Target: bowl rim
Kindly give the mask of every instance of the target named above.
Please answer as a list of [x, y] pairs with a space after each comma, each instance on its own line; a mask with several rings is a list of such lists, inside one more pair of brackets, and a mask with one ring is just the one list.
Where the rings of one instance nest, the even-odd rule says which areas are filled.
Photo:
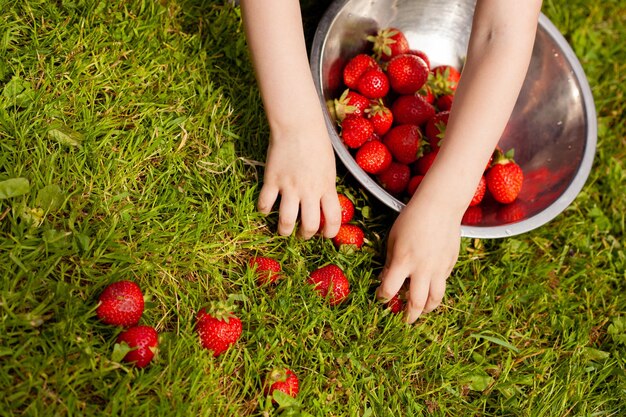
[[[503, 238], [522, 234], [542, 226], [552, 220], [572, 203], [584, 186], [592, 168], [597, 142], [597, 117], [593, 95], [583, 68], [574, 51], [555, 25], [544, 14], [540, 13], [537, 28], [543, 30], [553, 39], [567, 59], [580, 90], [586, 121], [586, 141], [581, 162], [576, 173], [564, 192], [550, 205], [529, 218], [513, 223], [495, 226], [475, 226], [461, 225], [461, 236], [469, 238]], [[317, 27], [310, 52], [310, 64], [315, 84], [322, 105], [325, 120], [335, 152], [354, 177], [372, 194], [391, 209], [400, 212], [405, 205], [386, 191], [361, 168], [341, 141], [336, 131], [335, 124], [326, 108], [323, 95], [321, 65], [322, 52], [326, 41], [326, 35], [323, 28], [329, 28], [336, 15], [351, 0], [336, 0], [328, 7]]]

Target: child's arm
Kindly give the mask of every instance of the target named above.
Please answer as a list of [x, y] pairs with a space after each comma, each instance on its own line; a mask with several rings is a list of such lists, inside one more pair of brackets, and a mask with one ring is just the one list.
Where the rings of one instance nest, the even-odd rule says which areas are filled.
[[458, 258], [461, 219], [472, 198], [485, 166], [501, 135], [513, 109], [526, 74], [532, 51], [541, 4], [540, 0], [515, 2], [508, 0], [477, 0], [467, 57], [446, 130], [446, 135], [436, 160], [413, 197], [398, 217], [390, 232], [385, 266], [381, 275], [382, 283], [377, 292], [378, 299], [387, 300], [397, 293], [407, 277], [411, 277], [405, 319], [412, 324], [422, 313], [427, 313], [439, 305], [444, 295], [446, 282]]
[[336, 171], [333, 149], [323, 117], [321, 102], [315, 88], [309, 64], [303, 30], [299, 0], [241, 0], [246, 33], [270, 129], [270, 137], [263, 186], [259, 195], [258, 207], [261, 212], [269, 214], [280, 193], [279, 219], [278, 232], [282, 235], [289, 235], [293, 230], [300, 211], [300, 237], [309, 238], [318, 231], [320, 223], [320, 208], [324, 214], [324, 236], [333, 237], [340, 227], [340, 209], [336, 189]]

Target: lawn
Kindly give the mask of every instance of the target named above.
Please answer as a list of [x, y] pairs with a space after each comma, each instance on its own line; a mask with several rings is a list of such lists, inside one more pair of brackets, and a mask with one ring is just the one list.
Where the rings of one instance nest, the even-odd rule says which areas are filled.
[[[256, 210], [268, 130], [245, 43], [239, 9], [223, 2], [189, 0], [67, 1], [0, 1], [0, 415], [127, 415], [272, 416], [300, 410], [317, 416], [626, 416], [626, 217], [626, 129], [624, 121], [626, 82], [626, 11], [622, 1], [544, 0], [543, 11], [571, 43], [589, 78], [597, 106], [599, 129], [598, 147], [592, 173], [576, 201], [553, 221], [531, 232], [506, 239], [490, 240], [463, 239], [459, 261], [451, 277], [443, 306], [410, 326], [375, 302], [373, 294], [384, 255], [384, 239], [395, 215], [363, 190], [339, 164], [338, 189], [352, 197], [358, 208], [356, 219], [366, 230], [368, 242], [362, 251], [337, 251], [329, 240], [276, 236], [276, 216], [263, 217]], [[121, 362], [113, 351], [119, 329], [100, 323], [95, 314], [98, 296], [108, 283], [123, 279], [134, 280], [148, 299], [141, 323], [155, 326], [160, 335], [159, 357], [143, 371]], [[201, 347], [194, 332], [194, 315], [204, 305], [234, 296], [243, 327], [242, 339], [217, 359]], [[304, 283], [310, 271], [331, 261], [345, 268], [353, 289], [348, 302], [332, 308]], [[265, 374], [275, 366], [289, 366], [300, 378], [301, 391], [294, 405], [283, 413], [261, 392]], [[277, 285], [258, 287], [246, 263], [254, 253], [281, 260], [285, 276]], [[324, 2], [308, 2], [303, 7], [309, 42]]]

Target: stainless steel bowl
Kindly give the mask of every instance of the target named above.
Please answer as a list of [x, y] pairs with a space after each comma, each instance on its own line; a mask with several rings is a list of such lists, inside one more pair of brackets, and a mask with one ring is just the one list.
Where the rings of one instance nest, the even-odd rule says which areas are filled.
[[[564, 210], [580, 192], [590, 172], [597, 142], [597, 123], [593, 97], [583, 69], [568, 43], [555, 26], [542, 14], [540, 19], [532, 57], [527, 76], [514, 110], [500, 142], [502, 149], [515, 148], [515, 158], [525, 172], [525, 184], [516, 202], [505, 206], [492, 201], [483, 202], [479, 218], [464, 221], [461, 234], [466, 237], [495, 238], [517, 235], [534, 229], [548, 222]], [[341, 70], [347, 59], [368, 48], [366, 36], [374, 33], [380, 28], [392, 26], [399, 28], [405, 33], [412, 48], [424, 50], [434, 65], [449, 64], [460, 67], [467, 50], [475, 0], [338, 0], [331, 4], [319, 24], [313, 42], [311, 53], [311, 65], [317, 88], [324, 101], [338, 96], [342, 87]], [[347, 168], [366, 189], [386, 205], [397, 211], [403, 210], [404, 203], [385, 191], [375, 180], [359, 167], [342, 142], [330, 114], [326, 113], [326, 120], [336, 154]]]

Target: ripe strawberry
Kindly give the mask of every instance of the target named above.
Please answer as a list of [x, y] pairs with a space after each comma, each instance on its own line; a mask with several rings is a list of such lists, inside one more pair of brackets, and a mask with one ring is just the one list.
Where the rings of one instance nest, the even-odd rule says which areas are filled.
[[388, 132], [391, 127], [393, 123], [393, 115], [390, 109], [383, 104], [382, 99], [377, 101], [371, 102], [369, 107], [365, 111], [366, 116], [370, 121], [373, 125], [374, 133], [381, 136]]
[[425, 134], [429, 141], [431, 147], [438, 147], [440, 143], [444, 136], [449, 117], [450, 111], [443, 111], [436, 114], [426, 122], [425, 129]]
[[410, 180], [410, 169], [408, 165], [393, 161], [387, 169], [378, 174], [377, 178], [382, 187], [386, 189], [389, 193], [397, 195], [403, 193], [406, 189]]
[[426, 84], [416, 93], [420, 95], [424, 98], [426, 102], [432, 105], [435, 103], [435, 95], [433, 92], [431, 87]]
[[341, 209], [341, 223], [344, 224], [349, 222], [353, 219], [355, 211], [354, 205], [350, 199], [346, 196], [342, 194], [338, 194], [338, 197]]
[[478, 205], [483, 199], [486, 193], [486, 187], [487, 189], [485, 175], [481, 176], [481, 177], [478, 185], [474, 195], [469, 205], [470, 207]]
[[371, 56], [366, 54], [358, 54], [348, 61], [343, 70], [343, 81], [346, 86], [351, 89], [356, 89], [358, 81], [366, 70], [372, 68], [378, 68], [379, 66], [375, 59]]
[[346, 300], [350, 292], [349, 282], [342, 270], [336, 265], [330, 264], [313, 271], [310, 275], [308, 281], [310, 284], [315, 285], [316, 292], [322, 297], [327, 299], [332, 306], [337, 305]]
[[394, 158], [399, 162], [405, 164], [409, 164], [416, 161], [419, 155], [422, 134], [418, 126], [410, 124], [403, 124], [394, 127], [384, 136], [382, 140], [389, 150]]
[[276, 280], [280, 278], [281, 264], [277, 260], [270, 258], [262, 256], [257, 256], [249, 259], [249, 267], [254, 269], [257, 279], [258, 284], [262, 285], [275, 282]]
[[436, 112], [434, 107], [425, 100], [424, 97], [419, 94], [412, 94], [410, 95], [403, 95], [397, 98], [391, 106], [391, 110], [396, 124], [411, 124], [420, 126], [426, 122], [435, 115]]
[[354, 245], [357, 249], [361, 248], [364, 242], [364, 233], [362, 229], [358, 226], [353, 224], [342, 224], [336, 236], [332, 240], [337, 249], [343, 245]]
[[399, 94], [414, 94], [424, 85], [428, 78], [429, 71], [428, 67], [424, 61], [416, 55], [406, 54], [402, 54], [393, 57], [389, 62], [387, 66], [386, 71], [391, 89]]
[[463, 216], [462, 220], [462, 224], [469, 225], [474, 225], [478, 224], [482, 222], [483, 215], [483, 211], [481, 206], [477, 205], [478, 206], [471, 206], [467, 208]]
[[428, 56], [424, 51], [413, 49], [412, 49], [407, 52], [409, 54], [415, 55], [421, 58], [427, 66], [430, 72], [430, 60]]
[[442, 78], [452, 90], [456, 90], [459, 81], [462, 74], [455, 68], [449, 65], [441, 65], [432, 69], [433, 74], [437, 77], [438, 76], [442, 77]]
[[390, 86], [387, 75], [381, 70], [377, 68], [373, 68], [365, 71], [359, 79], [357, 85], [356, 89], [364, 96], [371, 99], [377, 99], [385, 97], [389, 91]]
[[272, 370], [267, 376], [264, 385], [264, 389], [265, 395], [270, 395], [275, 391], [280, 391], [294, 398], [296, 397], [299, 391], [299, 382], [297, 377], [290, 369], [284, 368]]
[[392, 313], [397, 314], [401, 313], [404, 309], [404, 301], [403, 301], [399, 298], [398, 294], [395, 294], [387, 303], [387, 308], [389, 308]]
[[358, 165], [366, 172], [372, 174], [377, 174], [388, 168], [392, 161], [392, 156], [386, 145], [379, 141], [372, 141], [364, 144], [356, 151], [355, 159]]
[[409, 196], [413, 196], [415, 192], [421, 183], [424, 177], [423, 175], [414, 175], [410, 180], [407, 187], [407, 192]]
[[498, 151], [491, 167], [486, 173], [487, 188], [496, 201], [505, 204], [513, 202], [518, 196], [522, 188], [524, 176], [521, 168], [512, 158], [512, 156], [506, 156]]
[[438, 153], [438, 148], [434, 148], [434, 149], [426, 153], [417, 160], [415, 164], [415, 168], [416, 172], [422, 175], [426, 175], [427, 172], [430, 168], [434, 162]]
[[240, 338], [242, 331], [242, 324], [239, 318], [234, 315], [229, 309], [220, 306], [210, 312], [206, 307], [201, 309], [196, 316], [196, 329], [202, 346], [206, 349], [213, 351], [213, 356], [216, 357], [224, 352]]
[[367, 40], [373, 43], [372, 49], [376, 57], [386, 62], [396, 55], [403, 54], [409, 51], [409, 44], [403, 32], [398, 28], [388, 28], [379, 30], [375, 36], [368, 36]]
[[[341, 210], [341, 222], [342, 224], [350, 222], [354, 216], [355, 210], [354, 205], [350, 199], [346, 196], [342, 194], [338, 194], [338, 198]], [[323, 227], [325, 222], [323, 211], [320, 214], [320, 231]]]
[[139, 286], [133, 282], [124, 280], [113, 283], [106, 287], [99, 297], [99, 304], [96, 310], [97, 315], [100, 320], [107, 324], [128, 327], [136, 325], [140, 319], [144, 309], [144, 302], [143, 295]]
[[358, 148], [364, 144], [369, 139], [373, 133], [373, 127], [370, 121], [362, 117], [345, 118], [341, 124], [341, 135], [344, 142], [349, 148]]
[[436, 106], [440, 112], [452, 110], [451, 109], [454, 99], [454, 94], [444, 94], [437, 98], [436, 105]]
[[131, 348], [133, 349], [126, 354], [123, 359], [126, 362], [134, 363], [135, 366], [139, 368], [144, 368], [151, 362], [157, 350], [158, 342], [158, 335], [155, 329], [149, 326], [134, 326], [136, 327], [131, 327], [120, 333], [116, 341], [118, 344], [125, 343]]
[[334, 115], [336, 120], [339, 122], [343, 121], [347, 117], [355, 116], [359, 117], [364, 116], [364, 112], [370, 105], [370, 101], [369, 99], [354, 91], [346, 89], [338, 99], [333, 100], [328, 104], [330, 112]]

